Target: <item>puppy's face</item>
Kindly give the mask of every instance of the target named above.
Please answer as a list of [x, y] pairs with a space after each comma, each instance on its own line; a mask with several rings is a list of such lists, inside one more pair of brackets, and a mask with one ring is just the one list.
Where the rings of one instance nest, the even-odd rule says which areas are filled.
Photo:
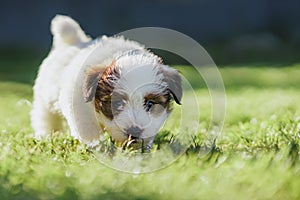
[[142, 143], [150, 147], [156, 134], [169, 115], [172, 109], [172, 104], [174, 100], [179, 104], [182, 96], [181, 79], [177, 71], [160, 64], [142, 64], [131, 66], [125, 66], [121, 63], [113, 62], [110, 66], [103, 68], [92, 68], [87, 73], [86, 85], [84, 88], [86, 102], [92, 100], [94, 95], [94, 101], [95, 109], [97, 113], [99, 122], [104, 129], [117, 141], [122, 142], [131, 139], [138, 143]]

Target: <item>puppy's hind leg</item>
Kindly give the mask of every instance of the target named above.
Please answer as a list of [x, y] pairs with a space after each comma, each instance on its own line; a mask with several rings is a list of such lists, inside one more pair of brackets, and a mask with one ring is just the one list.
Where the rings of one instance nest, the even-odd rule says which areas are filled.
[[46, 106], [39, 102], [35, 101], [33, 103], [33, 108], [30, 114], [31, 114], [31, 124], [33, 128], [35, 133], [35, 138], [40, 139], [44, 137], [47, 137], [51, 132], [55, 131], [62, 130], [62, 118], [60, 114], [51, 112], [50, 110], [46, 108]]

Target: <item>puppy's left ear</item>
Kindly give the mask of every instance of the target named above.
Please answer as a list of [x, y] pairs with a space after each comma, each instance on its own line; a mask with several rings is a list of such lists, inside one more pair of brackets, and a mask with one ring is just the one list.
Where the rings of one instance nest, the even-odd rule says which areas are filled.
[[178, 71], [167, 66], [162, 66], [162, 72], [164, 76], [164, 82], [166, 82], [171, 93], [174, 99], [177, 104], [181, 105], [182, 93], [182, 82], [181, 77], [178, 72]]
[[83, 85], [82, 90], [85, 103], [92, 101], [95, 95], [98, 83], [98, 82], [101, 78], [102, 75], [105, 70], [105, 67], [102, 67], [96, 66], [94, 67], [88, 68], [86, 72], [85, 71], [85, 76]]

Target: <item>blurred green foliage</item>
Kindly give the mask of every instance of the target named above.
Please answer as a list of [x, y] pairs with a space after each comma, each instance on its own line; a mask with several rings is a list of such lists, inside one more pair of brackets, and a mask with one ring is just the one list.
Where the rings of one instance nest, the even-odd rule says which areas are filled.
[[[92, 153], [82, 144], [65, 133], [55, 133], [49, 138], [39, 141], [34, 139], [29, 119], [32, 97], [32, 85], [40, 59], [25, 59], [9, 61], [1, 61], [0, 106], [0, 199], [300, 199], [300, 193], [300, 77], [300, 65], [293, 65], [282, 68], [259, 66], [228, 66], [220, 69], [226, 88], [227, 102], [227, 114], [222, 136], [218, 138], [216, 145], [211, 152], [202, 156], [199, 151], [203, 141], [201, 134], [207, 131], [211, 112], [210, 97], [206, 87], [200, 77], [196, 77], [193, 69], [187, 66], [176, 66], [196, 87], [195, 91], [199, 101], [201, 115], [199, 120], [200, 128], [186, 153], [170, 166], [153, 173], [136, 175], [118, 172], [99, 163]], [[163, 133], [155, 143], [169, 142], [168, 134], [172, 129], [161, 132]]]

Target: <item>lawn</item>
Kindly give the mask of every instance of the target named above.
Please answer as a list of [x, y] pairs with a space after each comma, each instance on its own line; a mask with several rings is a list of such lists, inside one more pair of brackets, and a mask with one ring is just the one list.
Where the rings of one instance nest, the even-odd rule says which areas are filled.
[[[193, 141], [183, 155], [172, 164], [155, 172], [143, 174], [124, 173], [111, 169], [100, 163], [86, 146], [71, 138], [67, 133], [55, 134], [50, 138], [39, 141], [34, 139], [29, 119], [32, 97], [32, 82], [36, 68], [30, 68], [29, 73], [23, 68], [17, 73], [13, 68], [18, 68], [15, 63], [6, 63], [8, 67], [0, 72], [1, 81], [0, 86], [0, 199], [175, 199], [300, 199], [300, 65], [292, 65], [279, 68], [270, 66], [227, 66], [220, 69], [225, 84], [227, 97], [226, 118], [222, 133], [216, 142], [216, 146], [207, 154], [200, 154], [200, 148], [202, 144], [201, 136], [207, 129], [211, 113], [210, 98], [204, 84], [200, 81], [195, 91], [199, 101], [199, 106], [201, 113], [199, 120], [200, 126]], [[197, 82], [192, 73], [186, 73], [191, 82]], [[26, 61], [21, 65], [38, 64], [38, 61]], [[179, 70], [187, 69], [180, 65]]]

